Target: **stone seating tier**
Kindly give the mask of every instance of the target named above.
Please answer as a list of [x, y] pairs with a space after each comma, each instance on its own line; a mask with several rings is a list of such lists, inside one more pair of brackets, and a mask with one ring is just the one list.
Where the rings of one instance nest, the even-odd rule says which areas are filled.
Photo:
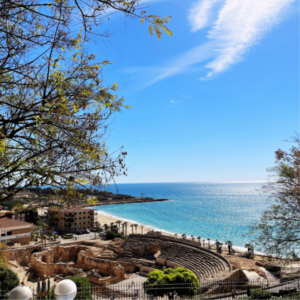
[[[193, 271], [200, 281], [220, 278], [231, 272], [231, 265], [226, 259], [215, 253], [207, 249], [203, 248], [195, 242], [161, 236], [151, 236], [134, 234], [129, 236], [123, 245], [123, 249], [128, 252], [132, 252], [134, 257], [138, 258], [140, 253], [145, 249], [146, 253], [142, 254], [154, 254], [146, 252], [158, 247], [160, 250], [159, 260], [168, 261], [182, 266]], [[156, 268], [158, 268], [158, 264], [156, 264]]]

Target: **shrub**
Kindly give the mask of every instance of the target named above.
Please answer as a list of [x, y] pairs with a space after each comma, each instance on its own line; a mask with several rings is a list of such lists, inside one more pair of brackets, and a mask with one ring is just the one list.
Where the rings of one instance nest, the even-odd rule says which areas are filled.
[[14, 272], [7, 268], [2, 266], [0, 266], [0, 290], [10, 291], [14, 288], [19, 285], [19, 280], [17, 276]]
[[108, 230], [107, 232], [106, 230], [106, 240], [112, 240], [116, 238], [119, 238], [124, 239], [124, 236], [123, 235], [112, 230]]
[[[74, 277], [68, 278], [71, 280], [76, 284], [77, 288], [77, 293], [74, 299], [75, 300], [81, 299], [92, 300], [92, 296], [91, 291], [92, 291], [91, 286], [91, 284], [87, 278], [79, 275]], [[54, 292], [55, 288], [54, 286], [53, 288], [52, 286], [50, 295], [49, 300], [55, 300]]]
[[71, 277], [70, 280], [71, 280], [76, 284], [77, 288], [77, 293], [74, 299], [84, 299], [88, 300], [92, 299], [91, 290], [91, 284], [88, 279], [88, 278], [77, 275], [79, 276]]
[[270, 299], [272, 295], [271, 294], [271, 293], [265, 290], [261, 289], [255, 289], [257, 290], [252, 290], [251, 293], [250, 299]]
[[197, 290], [200, 286], [199, 282], [196, 276], [190, 270], [180, 267], [175, 269], [169, 268], [162, 271], [158, 270], [155, 270], [147, 275], [147, 280], [143, 283], [144, 289], [147, 295], [151, 297], [161, 297], [168, 296], [169, 299], [174, 299], [175, 294], [180, 297], [190, 297], [196, 294]]

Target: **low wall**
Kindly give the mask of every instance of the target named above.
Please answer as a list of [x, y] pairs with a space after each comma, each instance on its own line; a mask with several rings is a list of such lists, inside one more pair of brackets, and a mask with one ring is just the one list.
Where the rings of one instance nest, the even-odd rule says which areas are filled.
[[78, 258], [76, 266], [78, 268], [91, 270], [95, 269], [99, 271], [100, 274], [115, 276], [116, 276], [121, 279], [125, 279], [125, 268], [120, 264], [114, 261], [107, 260], [99, 258], [91, 257], [85, 255], [85, 254], [81, 252], [78, 254]]
[[143, 266], [139, 268], [141, 269], [140, 270], [139, 275], [142, 276], [147, 277], [148, 273], [149, 273], [155, 270], [156, 269], [152, 268]]

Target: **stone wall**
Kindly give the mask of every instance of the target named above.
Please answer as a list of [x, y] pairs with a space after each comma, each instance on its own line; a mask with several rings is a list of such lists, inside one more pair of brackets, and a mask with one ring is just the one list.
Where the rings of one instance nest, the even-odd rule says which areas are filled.
[[152, 268], [143, 266], [139, 268], [141, 269], [140, 270], [139, 275], [142, 276], [147, 277], [148, 273], [149, 273], [155, 270], [156, 269]]
[[86, 256], [83, 250], [78, 255], [78, 257], [76, 267], [78, 268], [91, 270], [95, 269], [96, 270], [101, 274], [107, 275], [116, 276], [121, 279], [125, 279], [125, 268], [117, 262], [98, 258]]
[[53, 262], [54, 250], [52, 249], [48, 249], [48, 250], [40, 252], [35, 253], [31, 255], [31, 266], [37, 276], [41, 277], [45, 275], [47, 276], [51, 276], [56, 273], [55, 272], [55, 265]]

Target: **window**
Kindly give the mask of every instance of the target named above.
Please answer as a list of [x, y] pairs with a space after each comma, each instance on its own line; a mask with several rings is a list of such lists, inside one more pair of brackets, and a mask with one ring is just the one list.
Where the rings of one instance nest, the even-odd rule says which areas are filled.
[[78, 218], [81, 220], [81, 217]]
[[12, 235], [12, 231], [10, 230], [11, 231], [7, 231], [7, 235]]
[[89, 224], [91, 222], [88, 221], [87, 223]]
[[84, 219], [86, 219], [85, 215], [83, 218]]
[[5, 231], [1, 231], [1, 237], [6, 236], [6, 232]]
[[78, 213], [81, 214], [81, 212]]
[[81, 225], [81, 222], [78, 223]]

